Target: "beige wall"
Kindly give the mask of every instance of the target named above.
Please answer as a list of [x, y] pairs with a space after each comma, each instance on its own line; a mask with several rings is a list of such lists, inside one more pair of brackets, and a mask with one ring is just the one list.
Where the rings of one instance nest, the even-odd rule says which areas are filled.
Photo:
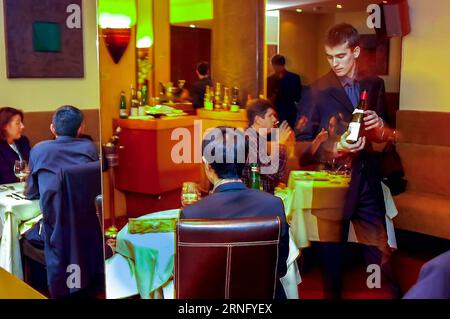
[[170, 2], [167, 0], [158, 0], [153, 2], [154, 21], [154, 85], [155, 93], [158, 94], [160, 90], [159, 86], [159, 82], [166, 83], [170, 81], [170, 58], [171, 60], [170, 51]]
[[299, 14], [294, 11], [284, 10], [280, 10], [280, 27], [279, 52], [286, 57], [286, 65], [287, 69], [300, 75], [303, 83], [308, 84], [314, 81], [317, 77], [317, 65], [318, 57], [317, 52], [318, 38], [316, 30], [317, 21], [315, 14]]
[[400, 110], [416, 110], [429, 111], [450, 112], [450, 82], [449, 78], [450, 62], [448, 55], [450, 51], [450, 39], [448, 35], [450, 24], [448, 17], [450, 10], [450, 1], [444, 0], [425, 1], [421, 0], [409, 0], [411, 27], [411, 33], [404, 38], [400, 98]]
[[0, 2], [0, 106], [6, 105], [19, 108], [25, 111], [51, 111], [63, 104], [71, 104], [82, 109], [88, 109], [99, 108], [99, 73], [97, 47], [97, 32], [96, 1], [92, 0], [83, 0], [82, 4], [83, 8], [82, 17], [83, 24], [85, 77], [77, 79], [7, 79], [6, 55], [4, 29], [4, 22], [3, 1]]
[[318, 69], [317, 73], [318, 77], [322, 76], [330, 71], [330, 66], [326, 58], [323, 48], [323, 42], [327, 31], [335, 22], [335, 18], [334, 14], [320, 14], [317, 21], [317, 28], [318, 44], [317, 49], [318, 61], [317, 66], [318, 64]]

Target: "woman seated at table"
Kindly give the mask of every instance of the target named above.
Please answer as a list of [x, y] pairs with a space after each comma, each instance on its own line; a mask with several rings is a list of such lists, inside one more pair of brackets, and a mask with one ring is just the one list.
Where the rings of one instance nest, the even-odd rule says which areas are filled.
[[318, 133], [316, 137], [311, 143], [311, 144], [302, 155], [300, 162], [301, 166], [305, 166], [310, 165], [314, 163], [317, 165], [317, 170], [325, 169], [329, 169], [333, 170], [344, 167], [346, 165], [350, 165], [352, 158], [346, 157], [331, 162], [328, 158], [317, 158], [316, 154], [318, 150], [324, 143], [328, 141], [332, 143], [337, 142], [345, 131], [349, 124], [344, 121], [341, 114], [337, 113], [331, 116], [328, 121], [328, 126], [326, 130], [322, 128], [322, 130]]
[[0, 184], [14, 183], [19, 181], [18, 180], [14, 173], [14, 165], [16, 160], [24, 160], [28, 162], [30, 149], [29, 139], [22, 135], [24, 127], [23, 120], [24, 116], [22, 111], [9, 107], [0, 108]]

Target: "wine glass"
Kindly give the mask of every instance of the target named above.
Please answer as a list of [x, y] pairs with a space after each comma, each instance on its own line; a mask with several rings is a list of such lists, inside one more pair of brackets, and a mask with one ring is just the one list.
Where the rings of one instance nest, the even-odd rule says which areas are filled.
[[183, 207], [185, 207], [194, 203], [201, 199], [201, 193], [197, 184], [198, 183], [190, 182], [184, 182], [182, 186], [181, 199], [181, 203]]
[[14, 172], [15, 176], [19, 179], [20, 183], [21, 181], [22, 183], [29, 174], [29, 171], [27, 163], [27, 161], [23, 160], [16, 160], [14, 164]]

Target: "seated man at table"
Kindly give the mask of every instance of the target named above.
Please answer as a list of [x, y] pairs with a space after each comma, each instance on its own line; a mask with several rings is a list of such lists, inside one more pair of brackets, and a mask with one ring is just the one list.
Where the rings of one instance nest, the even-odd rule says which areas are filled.
[[[277, 141], [273, 140], [271, 135], [272, 129], [277, 127], [278, 120], [276, 111], [274, 109], [272, 104], [269, 100], [261, 99], [254, 99], [246, 106], [249, 127], [246, 132], [246, 135], [251, 138], [256, 137], [257, 143], [249, 143], [250, 151], [257, 154], [258, 163], [261, 169], [261, 183], [264, 191], [270, 193], [274, 193], [275, 188], [284, 176], [286, 167], [287, 157], [287, 144], [289, 140], [294, 138], [293, 132], [286, 121], [282, 122], [279, 131], [279, 137]], [[270, 156], [270, 161], [266, 164], [261, 161], [261, 153], [263, 153], [259, 148], [262, 144], [260, 139], [271, 142], [266, 144], [268, 148], [279, 149], [278, 156]], [[242, 178], [245, 184], [249, 186], [250, 175], [251, 169], [249, 160], [243, 170]], [[275, 143], [277, 147], [270, 147]], [[248, 158], [250, 160], [250, 155]]]
[[[99, 160], [96, 148], [91, 140], [84, 138], [77, 138], [83, 134], [84, 126], [84, 115], [80, 110], [72, 106], [66, 105], [57, 109], [53, 116], [50, 130], [56, 139], [41, 142], [35, 145], [30, 152], [30, 159], [29, 163], [30, 175], [27, 180], [26, 190], [27, 198], [34, 199], [40, 198], [40, 207], [44, 217], [44, 223], [50, 224], [51, 227], [52, 222], [47, 220], [46, 211], [48, 210], [46, 206], [52, 201], [47, 198], [60, 189], [60, 181], [58, 175], [61, 168], [67, 166], [90, 162]], [[44, 243], [44, 238], [41, 223], [38, 223], [25, 234], [25, 238], [37, 246], [43, 247]]]
[[[245, 138], [241, 132], [232, 128], [221, 127], [213, 130], [204, 137], [202, 148], [205, 173], [210, 182], [214, 185], [211, 195], [194, 204], [184, 208], [180, 218], [189, 219], [200, 219], [204, 218], [213, 219], [257, 217], [270, 216], [278, 216], [282, 224], [278, 263], [278, 278], [282, 278], [286, 274], [287, 268], [286, 263], [289, 251], [289, 235], [283, 205], [281, 199], [261, 191], [247, 188], [241, 179], [243, 168], [245, 164]], [[279, 281], [276, 293], [277, 298], [287, 298]]]

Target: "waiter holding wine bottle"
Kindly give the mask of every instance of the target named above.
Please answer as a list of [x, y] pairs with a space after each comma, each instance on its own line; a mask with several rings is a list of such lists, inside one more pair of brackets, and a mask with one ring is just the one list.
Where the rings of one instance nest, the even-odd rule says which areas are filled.
[[366, 264], [379, 265], [386, 281], [394, 296], [398, 293], [393, 284], [389, 264], [389, 250], [385, 225], [385, 207], [378, 161], [372, 152], [371, 142], [381, 142], [387, 140], [389, 131], [383, 118], [386, 113], [384, 80], [376, 76], [361, 74], [358, 70], [358, 58], [361, 52], [359, 35], [357, 30], [349, 24], [343, 23], [333, 26], [327, 33], [324, 47], [326, 56], [331, 68], [329, 72], [312, 85], [312, 92], [309, 102], [312, 110], [310, 119], [301, 140], [313, 140], [320, 131], [327, 128], [330, 117], [337, 113], [342, 115], [344, 122], [350, 123], [349, 128], [339, 139], [329, 139], [321, 144], [315, 155], [316, 159], [326, 159], [330, 161], [347, 156], [352, 157], [352, 167], [351, 180], [343, 212], [343, 224], [342, 241], [338, 243], [319, 243], [321, 260], [324, 270], [325, 287], [328, 298], [340, 298], [342, 289], [343, 267], [343, 245], [347, 241], [350, 219], [353, 224], [358, 242], [363, 244]]

